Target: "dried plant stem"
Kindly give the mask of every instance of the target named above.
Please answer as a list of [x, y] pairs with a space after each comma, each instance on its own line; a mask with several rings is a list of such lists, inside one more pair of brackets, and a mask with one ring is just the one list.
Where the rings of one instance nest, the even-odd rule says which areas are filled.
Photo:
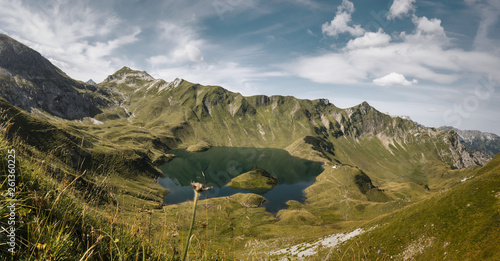
[[199, 192], [195, 190], [194, 191], [195, 195], [193, 203], [193, 207], [192, 218], [190, 228], [188, 234], [187, 240], [184, 248], [184, 252], [183, 254], [182, 261], [185, 261], [186, 259], [189, 246], [193, 228], [194, 227], [196, 211], [196, 207], [199, 196]]
[[[101, 234], [97, 239], [95, 243], [89, 248], [87, 250], [83, 255], [80, 260], [81, 261], [83, 261], [88, 260], [93, 253], [94, 252], [93, 248], [97, 246], [97, 245], [103, 238], [103, 237]], [[87, 255], [88, 253], [88, 257]]]

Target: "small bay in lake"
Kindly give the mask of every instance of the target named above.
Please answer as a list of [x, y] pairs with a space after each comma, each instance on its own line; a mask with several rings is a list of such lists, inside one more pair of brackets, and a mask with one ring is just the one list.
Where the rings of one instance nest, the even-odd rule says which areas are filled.
[[[177, 204], [193, 198], [193, 191], [189, 184], [193, 181], [215, 187], [207, 192], [207, 198], [228, 196], [238, 193], [257, 193], [266, 198], [266, 202], [263, 206], [271, 213], [276, 213], [281, 209], [286, 208], [286, 201], [291, 200], [304, 201], [304, 189], [314, 183], [315, 177], [323, 171], [322, 163], [307, 160], [291, 156], [287, 151], [281, 149], [259, 148], [213, 147], [207, 151], [194, 153], [183, 150], [176, 150], [169, 152], [177, 156], [173, 160], [159, 167], [165, 175], [158, 179], [158, 183], [169, 191], [165, 198], [165, 204]], [[241, 174], [251, 170], [256, 166], [263, 168], [278, 179], [278, 185], [270, 190], [258, 190], [250, 191], [232, 188], [225, 185], [232, 179]], [[200, 199], [204, 199], [204, 193]]]

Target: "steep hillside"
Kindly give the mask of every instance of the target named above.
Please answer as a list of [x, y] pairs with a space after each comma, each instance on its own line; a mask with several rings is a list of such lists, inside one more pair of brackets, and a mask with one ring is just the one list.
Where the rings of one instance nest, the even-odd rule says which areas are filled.
[[[133, 179], [124, 177], [124, 169], [130, 172], [133, 168], [121, 165], [120, 159], [111, 160], [92, 153], [87, 142], [77, 141], [76, 137], [42, 119], [38, 119], [0, 99], [0, 178], [0, 188], [7, 193], [0, 193], [0, 225], [3, 229], [0, 233], [0, 239], [4, 242], [0, 252], [0, 260], [135, 260], [139, 254], [152, 260], [165, 260], [170, 256], [163, 250], [178, 247], [176, 242], [165, 240], [153, 243], [145, 238], [147, 215], [135, 212], [139, 209], [149, 209], [158, 208], [161, 204], [165, 191], [149, 179], [136, 174]], [[90, 159], [101, 166], [93, 168], [81, 164]], [[132, 223], [123, 222], [119, 219], [135, 214]]]
[[73, 125], [61, 124], [57, 122], [52, 122], [43, 118], [34, 116], [12, 105], [0, 97], [0, 111], [5, 119], [8, 119], [9, 127], [6, 133], [7, 137], [13, 140], [18, 139], [42, 152], [53, 155], [60, 159], [66, 164], [74, 169], [85, 170], [94, 170], [101, 169], [112, 161], [113, 163], [113, 168], [118, 172], [133, 174], [140, 174], [152, 176], [156, 176], [160, 174], [158, 170], [153, 166], [146, 153], [137, 149], [133, 149], [108, 142], [88, 133], [83, 129], [75, 129]]
[[76, 81], [70, 78], [63, 72], [48, 61], [37, 52], [9, 37], [0, 33], [0, 97], [2, 97], [14, 105], [18, 106], [30, 112], [34, 112], [40, 110], [65, 119], [81, 119], [85, 117], [93, 117], [101, 112], [100, 107], [108, 105], [107, 94], [95, 86]]
[[[468, 178], [456, 183], [452, 189], [442, 192], [427, 200], [414, 204], [366, 226], [373, 229], [356, 239], [356, 245], [348, 241], [339, 249], [344, 259], [359, 258], [390, 260], [388, 259], [405, 260], [497, 260], [500, 252], [500, 200], [500, 156], [496, 156], [493, 160], [483, 167], [470, 174]], [[333, 250], [329, 249], [324, 251], [325, 255]]]

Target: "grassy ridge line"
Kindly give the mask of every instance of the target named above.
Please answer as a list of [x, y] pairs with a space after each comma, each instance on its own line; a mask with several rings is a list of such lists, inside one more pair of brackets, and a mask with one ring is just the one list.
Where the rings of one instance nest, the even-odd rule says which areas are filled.
[[[128, 70], [121, 70], [113, 76], [116, 80], [100, 84], [111, 90], [123, 90], [127, 95], [123, 101], [129, 111], [133, 111], [135, 116], [131, 120], [148, 127], [160, 126], [170, 128], [173, 135], [176, 128], [182, 129], [184, 133], [188, 133], [193, 142], [204, 139], [217, 146], [269, 146], [283, 148], [290, 145], [290, 140], [296, 140], [308, 135], [316, 135], [322, 133], [335, 136], [340, 135], [345, 121], [349, 125], [351, 115], [355, 121], [365, 125], [371, 123], [361, 119], [359, 110], [368, 110], [369, 105], [365, 104], [355, 107], [352, 111], [342, 110], [323, 100], [300, 100], [293, 97], [274, 96], [270, 97], [261, 95], [245, 97], [238, 93], [233, 93], [217, 86], [204, 86], [183, 81], [179, 86], [165, 90], [152, 79], [146, 82], [139, 76], [142, 72]], [[345, 128], [344, 133], [358, 135], [363, 133], [363, 127], [352, 124]], [[369, 112], [379, 118], [385, 116], [377, 112]], [[381, 126], [371, 126], [369, 131], [376, 130]], [[128, 72], [130, 76], [123, 74]]]

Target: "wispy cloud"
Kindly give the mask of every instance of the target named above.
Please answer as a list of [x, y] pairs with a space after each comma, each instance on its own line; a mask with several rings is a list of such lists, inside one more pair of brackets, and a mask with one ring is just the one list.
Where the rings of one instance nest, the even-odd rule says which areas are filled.
[[107, 72], [116, 67], [116, 63], [121, 63], [119, 58], [111, 57], [115, 50], [125, 45], [138, 41], [137, 35], [142, 31], [137, 27], [122, 27], [121, 20], [112, 13], [102, 11], [80, 2], [53, 1], [49, 4], [32, 3], [16, 0], [10, 1], [0, 0], [0, 19], [4, 32], [10, 35], [40, 52], [54, 63], [59, 66], [71, 76], [81, 80], [85, 80], [92, 75], [99, 78], [104, 78]]
[[185, 79], [192, 82], [205, 84], [206, 85], [219, 85], [232, 91], [243, 93], [245, 95], [253, 95], [261, 93], [256, 82], [263, 81], [269, 78], [276, 77], [286, 76], [286, 73], [276, 70], [267, 71], [262, 68], [247, 66], [235, 62], [221, 61], [216, 63], [210, 64], [206, 62], [181, 66], [175, 66], [159, 68], [155, 68], [150, 73], [155, 77], [161, 78], [170, 81], [177, 77]]
[[380, 30], [376, 32], [365, 32], [365, 34], [361, 37], [349, 40], [349, 41], [346, 46], [347, 49], [358, 49], [374, 47], [387, 46], [391, 40], [391, 36], [387, 35], [382, 29], [378, 29]]
[[492, 51], [498, 55], [500, 55], [500, 48], [497, 42], [493, 40], [490, 34], [497, 29], [496, 27], [499, 20], [500, 14], [500, 1], [496, 0], [465, 0], [465, 2], [475, 9], [481, 19], [476, 35], [474, 39], [474, 44], [476, 49], [486, 51]]
[[162, 44], [158, 51], [165, 54], [153, 56], [147, 60], [153, 67], [165, 64], [183, 64], [187, 62], [200, 62], [204, 60], [202, 53], [199, 49], [206, 43], [198, 34], [192, 26], [173, 23], [171, 22], [163, 21], [158, 24], [156, 29], [157, 29], [159, 36], [159, 42]]

